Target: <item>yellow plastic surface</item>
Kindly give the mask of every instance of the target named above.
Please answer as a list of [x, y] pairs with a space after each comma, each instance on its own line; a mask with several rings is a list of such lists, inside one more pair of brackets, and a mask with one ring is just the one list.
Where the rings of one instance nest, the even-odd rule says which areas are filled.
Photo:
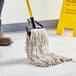
[[72, 28], [73, 30], [73, 36], [76, 37], [76, 0], [63, 0], [63, 3], [60, 17], [57, 28], [56, 34], [58, 35], [62, 35], [64, 31], [65, 28]]
[[31, 19], [33, 17], [31, 9], [29, 2], [29, 0], [26, 0], [26, 2], [28, 9], [30, 17]]

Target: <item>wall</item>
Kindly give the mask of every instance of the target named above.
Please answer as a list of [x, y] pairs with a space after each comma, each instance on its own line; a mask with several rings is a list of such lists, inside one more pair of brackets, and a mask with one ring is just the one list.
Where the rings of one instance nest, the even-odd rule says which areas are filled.
[[[40, 20], [45, 20], [54, 19], [58, 19], [59, 17], [62, 4], [62, 0], [30, 0], [30, 1], [32, 8], [33, 14], [35, 18], [35, 19]], [[2, 13], [2, 17], [3, 21], [2, 22], [3, 24], [12, 23], [25, 22], [28, 17], [29, 19], [29, 17], [26, 4], [25, 1], [26, 0], [5, 0], [3, 11]]]

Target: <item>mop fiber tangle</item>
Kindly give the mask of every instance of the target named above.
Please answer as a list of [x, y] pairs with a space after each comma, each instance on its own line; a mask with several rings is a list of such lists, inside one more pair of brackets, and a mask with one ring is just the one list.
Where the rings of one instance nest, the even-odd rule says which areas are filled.
[[32, 31], [31, 29], [31, 34], [29, 37], [26, 33], [26, 50], [27, 56], [29, 63], [33, 64], [40, 67], [47, 67], [52, 66], [66, 62], [72, 61], [72, 59], [65, 57], [56, 55], [53, 53], [49, 53], [49, 48], [48, 37], [45, 29], [33, 29]]

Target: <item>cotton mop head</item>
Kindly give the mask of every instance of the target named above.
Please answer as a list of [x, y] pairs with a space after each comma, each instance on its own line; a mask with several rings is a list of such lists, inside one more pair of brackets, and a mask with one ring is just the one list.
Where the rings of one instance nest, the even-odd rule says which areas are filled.
[[34, 29], [30, 31], [31, 33], [30, 37], [27, 33], [26, 36], [26, 50], [27, 56], [29, 63], [33, 64], [40, 67], [45, 67], [52, 66], [66, 62], [73, 60], [72, 59], [61, 56], [58, 56], [53, 53], [49, 53], [49, 46], [48, 37], [45, 29]]

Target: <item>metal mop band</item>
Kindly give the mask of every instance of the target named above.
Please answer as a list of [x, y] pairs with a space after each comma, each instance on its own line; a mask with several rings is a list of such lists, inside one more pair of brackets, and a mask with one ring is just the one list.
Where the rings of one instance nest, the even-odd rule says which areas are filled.
[[33, 64], [40, 67], [45, 67], [52, 66], [66, 62], [73, 60], [72, 59], [61, 56], [58, 56], [53, 53], [49, 53], [49, 46], [48, 37], [45, 29], [33, 29], [32, 31], [31, 29], [31, 34], [29, 37], [26, 33], [26, 49], [25, 47], [27, 55], [27, 56], [29, 63]]

